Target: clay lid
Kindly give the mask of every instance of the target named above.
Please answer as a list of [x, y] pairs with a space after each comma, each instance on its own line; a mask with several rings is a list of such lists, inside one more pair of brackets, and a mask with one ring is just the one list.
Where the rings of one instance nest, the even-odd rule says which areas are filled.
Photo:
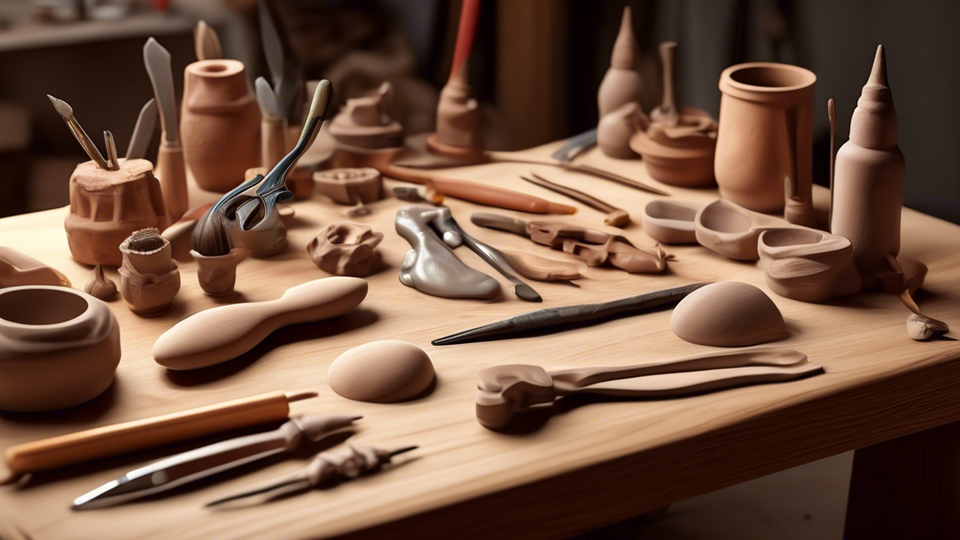
[[617, 68], [634, 70], [637, 66], [639, 57], [639, 47], [633, 31], [632, 25], [631, 10], [629, 6], [626, 6], [623, 12], [620, 29], [614, 44], [611, 59], [611, 67]]

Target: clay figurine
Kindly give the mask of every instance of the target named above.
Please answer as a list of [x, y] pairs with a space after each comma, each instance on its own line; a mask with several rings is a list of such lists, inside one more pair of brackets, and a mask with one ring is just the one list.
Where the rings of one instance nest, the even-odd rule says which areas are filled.
[[155, 317], [167, 313], [172, 306], [173, 300], [180, 288], [181, 282], [177, 263], [173, 261], [169, 242], [161, 237], [156, 229], [144, 229], [135, 232], [122, 243], [119, 249], [123, 256], [123, 263], [119, 270], [121, 277], [121, 292], [131, 311], [143, 317]]
[[23, 412], [47, 411], [76, 406], [96, 397], [110, 386], [121, 357], [121, 347], [119, 326], [109, 307], [101, 301], [83, 292], [64, 287], [43, 285], [27, 285], [0, 289], [0, 373], [0, 410]]
[[183, 146], [181, 144], [181, 125], [177, 113], [177, 105], [169, 52], [152, 37], [146, 43], [143, 50], [145, 67], [152, 85], [161, 123], [161, 140], [158, 152], [156, 172], [159, 177], [166, 210], [170, 223], [176, 222], [189, 207]]
[[812, 195], [812, 158], [813, 96], [816, 74], [801, 67], [775, 63], [755, 62], [731, 66], [722, 72], [719, 85], [722, 94], [715, 160], [715, 174], [722, 198], [753, 211], [779, 214], [787, 206], [785, 217], [790, 223], [813, 226]]
[[725, 281], [708, 285], [692, 293], [681, 301], [674, 310], [671, 319], [671, 328], [678, 337], [692, 343], [718, 347], [735, 347], [755, 345], [785, 339], [788, 334], [784, 320], [778, 308], [765, 293], [753, 285], [732, 281]]
[[383, 234], [375, 232], [367, 225], [347, 222], [330, 224], [319, 231], [307, 246], [307, 251], [314, 263], [321, 269], [332, 274], [344, 276], [365, 277], [377, 271], [381, 265], [381, 255], [375, 248], [383, 238]]
[[542, 257], [525, 252], [502, 250], [502, 254], [512, 268], [525, 277], [536, 280], [545, 281], [566, 281], [578, 279], [583, 277], [581, 265], [570, 261], [560, 261]]
[[366, 167], [364, 168], [345, 168], [316, 172], [312, 177], [318, 191], [323, 195], [328, 197], [338, 204], [351, 205], [371, 203], [380, 200], [383, 196], [383, 184], [380, 172], [373, 168]]
[[594, 209], [608, 213], [603, 222], [607, 225], [621, 228], [625, 227], [631, 223], [630, 217], [629, 213], [593, 196], [573, 188], [552, 182], [535, 173], [531, 173], [530, 177], [520, 175], [521, 179], [557, 193], [563, 194]]
[[401, 264], [399, 278], [402, 283], [427, 294], [448, 298], [491, 298], [500, 292], [500, 283], [489, 276], [467, 266], [458, 259], [451, 249], [430, 226], [431, 222], [439, 216], [440, 209], [433, 207], [415, 205], [402, 208], [397, 212], [395, 223], [397, 233], [411, 244], [412, 249], [407, 252]]
[[391, 403], [408, 400], [422, 395], [435, 381], [435, 371], [427, 353], [417, 346], [407, 342], [395, 340], [384, 340], [363, 344], [346, 351], [334, 360], [327, 373], [327, 381], [333, 391], [346, 399], [375, 403]]
[[198, 369], [230, 360], [248, 351], [278, 328], [291, 324], [323, 320], [349, 312], [361, 303], [366, 295], [368, 287], [366, 281], [351, 277], [332, 277], [312, 281], [290, 288], [277, 300], [227, 305], [201, 311], [181, 321], [159, 337], [153, 346], [153, 357], [158, 364], [173, 370]]
[[696, 244], [695, 218], [699, 210], [703, 208], [702, 204], [684, 201], [651, 201], [645, 205], [641, 218], [641, 223], [645, 232], [655, 240], [664, 244]]
[[698, 356], [675, 361], [630, 366], [583, 368], [549, 372], [536, 365], [505, 365], [484, 369], [478, 374], [476, 408], [477, 420], [487, 428], [496, 429], [508, 426], [515, 415], [539, 405], [551, 404], [559, 397], [580, 394], [591, 394], [638, 398], [679, 398], [694, 394], [755, 384], [792, 380], [824, 372], [822, 367], [808, 362], [805, 354], [789, 349], [766, 348]]
[[358, 148], [375, 149], [398, 147], [403, 145], [403, 128], [399, 123], [391, 118], [388, 110], [393, 96], [393, 86], [388, 82], [384, 82], [374, 94], [357, 98], [348, 99], [342, 110], [334, 118], [329, 125], [328, 132], [337, 142]]
[[726, 257], [737, 260], [759, 260], [758, 243], [760, 234], [766, 230], [790, 228], [803, 228], [791, 224], [780, 218], [750, 211], [727, 200], [720, 199], [702, 208], [695, 216], [696, 239], [701, 245]]
[[649, 120], [637, 102], [629, 102], [601, 117], [597, 127], [597, 144], [606, 155], [620, 159], [629, 159], [636, 158], [638, 154], [630, 145], [631, 138], [637, 133], [646, 129], [649, 124]]
[[85, 285], [84, 292], [102, 301], [109, 301], [115, 297], [118, 291], [116, 284], [104, 275], [103, 265], [97, 265], [92, 275]]
[[183, 156], [198, 186], [205, 190], [224, 193], [242, 183], [245, 171], [260, 164], [260, 134], [261, 114], [255, 98], [250, 92], [243, 63], [236, 60], [219, 59], [194, 62], [186, 67], [184, 78], [184, 93], [180, 128], [183, 139]]
[[34, 258], [8, 247], [0, 247], [0, 288], [27, 285], [48, 285], [70, 287], [71, 283], [68, 278], [58, 271]]
[[642, 111], [642, 92], [643, 86], [642, 79], [638, 70], [639, 58], [639, 48], [633, 31], [630, 6], [626, 6], [623, 12], [620, 29], [613, 47], [610, 66], [602, 80], [598, 92], [598, 105], [600, 118], [628, 103], [636, 102]]
[[898, 120], [887, 78], [887, 72], [883, 46], [879, 45], [872, 70], [851, 119], [850, 140], [839, 149], [836, 158], [831, 231], [849, 239], [853, 245], [854, 260], [862, 276], [864, 288], [877, 288], [880, 284], [878, 274], [887, 270], [887, 255], [898, 255], [900, 247], [900, 224], [905, 174], [905, 160], [897, 144]]
[[766, 283], [773, 291], [782, 296], [808, 302], [824, 302], [835, 297], [855, 294], [861, 291], [861, 279], [853, 262], [853, 251], [850, 241], [841, 236], [805, 229], [775, 229], [762, 232], [759, 237], [758, 250]]

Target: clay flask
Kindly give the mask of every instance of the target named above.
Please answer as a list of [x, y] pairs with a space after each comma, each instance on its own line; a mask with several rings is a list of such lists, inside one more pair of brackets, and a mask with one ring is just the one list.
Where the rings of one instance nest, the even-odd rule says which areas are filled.
[[599, 114], [601, 118], [607, 114], [630, 102], [635, 102], [641, 105], [642, 80], [637, 68], [639, 57], [639, 48], [632, 27], [630, 6], [624, 8], [621, 23], [621, 27], [613, 47], [610, 66], [601, 82], [598, 92], [598, 100]]
[[849, 239], [853, 245], [854, 261], [862, 277], [865, 289], [880, 285], [878, 274], [890, 271], [886, 254], [896, 256], [900, 248], [900, 223], [905, 175], [905, 159], [897, 144], [898, 121], [887, 78], [884, 51], [881, 44], [877, 50], [872, 70], [852, 117], [849, 140], [839, 149], [836, 159], [831, 232]]

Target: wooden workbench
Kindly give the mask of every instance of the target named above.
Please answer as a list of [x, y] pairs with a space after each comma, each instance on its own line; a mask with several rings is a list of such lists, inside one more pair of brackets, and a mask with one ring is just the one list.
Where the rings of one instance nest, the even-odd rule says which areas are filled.
[[[403, 286], [396, 277], [408, 244], [394, 232], [394, 213], [406, 203], [391, 198], [372, 205], [373, 214], [356, 220], [386, 234], [380, 249], [387, 267], [369, 278], [370, 294], [358, 309], [340, 319], [279, 330], [253, 351], [227, 364], [195, 372], [169, 372], [151, 359], [153, 340], [177, 321], [219, 303], [199, 290], [193, 262], [180, 264], [183, 285], [172, 312], [155, 320], [136, 317], [120, 299], [109, 304], [120, 321], [123, 355], [115, 384], [101, 397], [74, 410], [35, 415], [0, 413], [0, 447], [91, 427], [126, 421], [275, 390], [316, 389], [321, 397], [293, 404], [295, 413], [343, 412], [364, 415], [351, 442], [391, 447], [421, 445], [390, 470], [324, 491], [316, 491], [241, 510], [205, 511], [203, 504], [304, 465], [309, 456], [254, 467], [171, 495], [100, 510], [72, 513], [68, 507], [75, 497], [133, 468], [200, 442], [41, 475], [22, 485], [0, 487], [0, 522], [33, 538], [294, 538], [386, 534], [396, 537], [560, 537], [624, 519], [666, 504], [835, 454], [960, 421], [960, 342], [948, 340], [919, 343], [907, 338], [904, 323], [908, 313], [896, 297], [874, 292], [820, 306], [779, 297], [765, 285], [759, 263], [733, 262], [698, 246], [666, 247], [676, 258], [663, 275], [631, 275], [615, 269], [590, 269], [579, 286], [531, 282], [544, 298], [543, 305], [519, 301], [508, 287], [493, 301], [440, 299]], [[712, 351], [680, 340], [669, 330], [669, 309], [548, 336], [441, 347], [430, 346], [431, 339], [538, 308], [610, 300], [683, 284], [711, 280], [739, 280], [757, 285], [771, 296], [786, 318], [791, 336], [777, 345], [796, 348], [826, 368], [826, 374], [790, 383], [756, 386], [674, 400], [595, 402], [577, 400], [534, 430], [502, 434], [480, 427], [474, 416], [475, 377], [481, 368], [506, 363], [539, 364], [549, 369], [641, 363]], [[428, 350], [439, 376], [435, 392], [420, 400], [390, 406], [352, 402], [335, 395], [326, 384], [326, 369], [339, 354], [359, 344], [380, 339], [408, 340]], [[304, 247], [321, 226], [340, 220], [343, 208], [319, 197], [293, 204], [297, 212], [288, 251], [267, 260], [248, 259], [238, 267], [238, 301], [275, 299], [288, 287], [327, 275], [309, 260]], [[902, 253], [930, 265], [921, 306], [929, 315], [960, 326], [960, 227], [904, 209]], [[458, 169], [447, 174], [517, 189], [566, 203], [565, 198], [519, 180], [516, 174], [536, 170], [546, 177], [586, 189], [630, 211], [636, 222], [624, 233], [638, 244], [654, 243], [638, 226], [641, 207], [656, 196], [598, 179], [536, 166], [494, 164]], [[81, 289], [91, 271], [70, 259], [63, 227], [66, 208], [0, 220], [0, 245], [13, 247], [60, 269]], [[482, 207], [449, 199], [453, 214], [466, 231], [495, 246], [561, 259], [565, 256], [516, 236], [475, 227], [468, 216]], [[923, 475], [889, 457], [919, 451], [947, 427], [899, 440], [896, 447], [872, 446], [873, 462], [908, 472], [915, 484]], [[848, 529], [876, 502], [858, 488], [857, 475], [883, 483], [859, 452]], [[613, 160], [594, 150], [580, 159], [647, 182], [642, 162]], [[717, 191], [665, 187], [675, 199], [709, 202]], [[582, 207], [574, 221], [602, 229], [602, 213]], [[456, 252], [469, 265], [505, 281], [463, 247]], [[910, 499], [934, 512], [921, 489], [912, 491]], [[896, 513], [895, 499], [887, 499], [895, 508], [872, 519], [874, 524]], [[530, 151], [546, 156], [557, 144]], [[823, 204], [827, 192], [817, 187], [816, 199]]]

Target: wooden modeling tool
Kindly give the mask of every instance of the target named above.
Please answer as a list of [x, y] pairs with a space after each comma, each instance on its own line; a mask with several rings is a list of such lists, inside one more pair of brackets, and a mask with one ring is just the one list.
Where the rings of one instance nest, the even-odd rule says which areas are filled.
[[652, 120], [672, 128], [677, 125], [679, 121], [678, 101], [676, 91], [675, 62], [677, 47], [677, 42], [665, 42], [660, 44], [659, 51], [662, 65], [663, 83], [663, 93], [661, 105], [652, 111], [650, 116]]
[[830, 128], [830, 151], [829, 174], [829, 182], [830, 200], [828, 214], [827, 230], [831, 232], [832, 224], [833, 205], [834, 183], [835, 159], [835, 102], [831, 97], [828, 101], [828, 117]]
[[145, 158], [148, 147], [153, 135], [156, 124], [158, 114], [158, 110], [155, 98], [151, 98], [146, 103], [141, 110], [133, 130], [126, 154], [126, 159], [140, 159]]
[[328, 486], [366, 474], [377, 472], [395, 456], [417, 449], [417, 445], [389, 451], [367, 446], [349, 446], [344, 450], [320, 453], [304, 468], [238, 494], [232, 495], [209, 503], [204, 507], [210, 507], [245, 498], [274, 492], [267, 500], [280, 496], [285, 496], [295, 492], [304, 491], [313, 488]]
[[623, 228], [631, 223], [629, 213], [595, 197], [573, 188], [552, 182], [532, 172], [530, 177], [520, 175], [521, 179], [557, 193], [565, 195], [594, 209], [608, 213], [604, 220], [605, 224], [616, 227]]
[[431, 343], [436, 346], [505, 339], [521, 337], [530, 332], [548, 332], [557, 331], [566, 326], [599, 323], [611, 319], [643, 313], [657, 307], [676, 303], [694, 291], [709, 283], [698, 283], [675, 288], [657, 291], [605, 303], [567, 306], [538, 310], [433, 340]]
[[272, 431], [239, 437], [216, 443], [170, 457], [131, 471], [75, 499], [72, 510], [84, 510], [107, 507], [158, 493], [271, 456], [295, 451], [309, 442], [318, 442], [331, 433], [351, 425], [359, 416], [327, 415], [311, 415], [291, 419]]
[[222, 49], [220, 41], [215, 31], [205, 21], [200, 20], [194, 28], [194, 34], [195, 52], [199, 61], [208, 60], [219, 59], [223, 57]]
[[630, 366], [585, 368], [548, 372], [538, 365], [502, 365], [482, 370], [478, 377], [476, 411], [478, 421], [486, 427], [493, 429], [506, 427], [517, 413], [530, 410], [538, 405], [551, 404], [559, 397], [580, 394], [591, 394], [637, 398], [668, 398], [755, 384], [793, 380], [824, 372], [822, 367], [808, 362], [805, 354], [789, 349], [768, 348], [745, 350], [694, 357], [681, 360]]
[[74, 116], [72, 107], [64, 101], [47, 94], [47, 95], [57, 112], [67, 124], [71, 132], [92, 161], [100, 168], [106, 170], [110, 167], [90, 137], [88, 136]]
[[39, 472], [161, 446], [242, 428], [287, 420], [290, 411], [289, 403], [315, 397], [317, 392], [302, 391], [289, 393], [273, 392], [150, 418], [100, 427], [9, 447], [3, 453], [10, 476], [0, 483], [8, 483], [25, 474]]
[[171, 223], [178, 221], [188, 209], [188, 199], [185, 167], [180, 139], [177, 105], [171, 67], [171, 55], [152, 36], [146, 43], [143, 50], [145, 66], [153, 87], [155, 98], [159, 109], [162, 134], [156, 168], [159, 172], [159, 178], [167, 213]]

